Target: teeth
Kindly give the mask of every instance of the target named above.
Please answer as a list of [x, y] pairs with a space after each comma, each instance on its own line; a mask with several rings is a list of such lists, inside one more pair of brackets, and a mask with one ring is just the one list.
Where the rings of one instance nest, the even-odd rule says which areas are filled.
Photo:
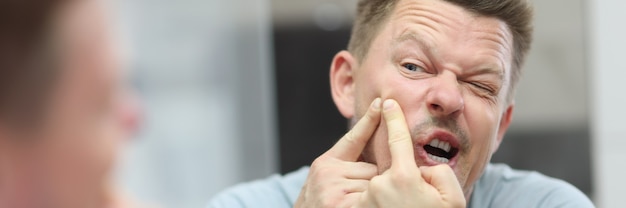
[[434, 147], [438, 147], [438, 146], [440, 142], [438, 139], [433, 139], [429, 144], [429, 145]]
[[441, 157], [436, 156], [431, 154], [427, 154], [429, 158], [436, 162], [443, 163], [448, 163], [449, 161], [448, 159]]
[[451, 146], [450, 143], [443, 141], [441, 141], [437, 139], [433, 139], [429, 144], [430, 146], [439, 148], [447, 152], [449, 152], [451, 150]]

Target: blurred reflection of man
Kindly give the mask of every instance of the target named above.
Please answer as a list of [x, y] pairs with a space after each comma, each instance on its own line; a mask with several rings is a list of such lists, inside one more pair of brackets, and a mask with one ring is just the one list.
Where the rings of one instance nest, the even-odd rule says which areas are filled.
[[59, 208], [136, 207], [114, 190], [109, 175], [119, 145], [131, 132], [136, 121], [136, 107], [122, 86], [122, 72], [119, 58], [102, 4], [91, 0], [44, 0], [38, 1], [24, 0], [3, 2], [0, 8], [0, 182], [0, 208]]
[[340, 113], [351, 121], [352, 129], [329, 150], [314, 161], [310, 168], [304, 168], [282, 177], [277, 176], [235, 187], [215, 197], [208, 207], [481, 207], [593, 207], [588, 198], [577, 189], [563, 181], [532, 172], [514, 170], [503, 164], [489, 164], [491, 156], [498, 148], [511, 121], [514, 107], [514, 93], [524, 59], [529, 49], [532, 31], [532, 8], [526, 0], [467, 0], [360, 0], [348, 50], [337, 53], [332, 62], [330, 76], [332, 97]]

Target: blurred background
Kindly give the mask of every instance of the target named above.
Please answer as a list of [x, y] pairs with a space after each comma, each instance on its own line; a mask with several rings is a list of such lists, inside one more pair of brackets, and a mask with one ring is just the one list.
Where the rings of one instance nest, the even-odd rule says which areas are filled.
[[[330, 63], [335, 53], [346, 48], [357, 0], [239, 0], [231, 1], [197, 0], [161, 1], [147, 0], [127, 0], [119, 2], [120, 19], [132, 50], [132, 80], [144, 104], [144, 125], [136, 140], [132, 141], [121, 159], [117, 177], [126, 190], [143, 201], [154, 202], [169, 207], [202, 207], [217, 192], [236, 183], [269, 176], [274, 173], [286, 173], [307, 164], [330, 147], [346, 130], [346, 123], [331, 101], [328, 77]], [[507, 163], [515, 168], [537, 170], [547, 175], [566, 180], [587, 194], [601, 207], [622, 207], [626, 204], [615, 195], [624, 193], [626, 168], [621, 167], [626, 155], [621, 149], [626, 147], [624, 128], [619, 125], [626, 105], [626, 98], [620, 89], [626, 89], [626, 84], [619, 78], [626, 77], [626, 66], [619, 61], [620, 48], [626, 47], [626, 30], [618, 20], [625, 18], [626, 3], [607, 0], [592, 1], [574, 0], [535, 1], [535, 38], [517, 94], [514, 122], [493, 161]]]

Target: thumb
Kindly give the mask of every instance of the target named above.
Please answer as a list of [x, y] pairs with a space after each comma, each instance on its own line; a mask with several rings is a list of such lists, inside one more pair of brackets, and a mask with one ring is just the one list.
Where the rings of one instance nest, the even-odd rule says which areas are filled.
[[426, 182], [435, 188], [439, 193], [444, 201], [449, 203], [453, 207], [466, 207], [466, 200], [461, 186], [454, 172], [449, 165], [442, 164], [435, 166], [422, 166], [419, 168], [421, 172], [422, 176]]

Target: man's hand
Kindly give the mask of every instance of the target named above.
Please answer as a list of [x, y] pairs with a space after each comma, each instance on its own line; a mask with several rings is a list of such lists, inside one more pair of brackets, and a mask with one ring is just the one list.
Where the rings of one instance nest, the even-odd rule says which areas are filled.
[[383, 105], [383, 116], [388, 129], [388, 141], [392, 159], [392, 164], [390, 168], [381, 175], [372, 178], [366, 191], [362, 193], [357, 207], [384, 207], [403, 208], [426, 207], [449, 208], [466, 207], [466, 202], [462, 190], [452, 169], [447, 165], [439, 165], [431, 167], [422, 166], [418, 168], [414, 156], [414, 149], [412, 141], [403, 112], [395, 100], [386, 100]]
[[369, 180], [377, 174], [377, 168], [375, 165], [363, 162], [356, 162], [361, 154], [363, 149], [374, 132], [380, 121], [381, 114], [380, 110], [381, 106], [381, 99], [377, 98], [372, 103], [367, 112], [349, 132], [344, 136], [329, 150], [317, 158], [311, 165], [307, 179], [297, 200], [294, 207], [301, 208], [350, 207], [358, 201], [360, 197], [360, 193], [366, 190], [369, 184]]

